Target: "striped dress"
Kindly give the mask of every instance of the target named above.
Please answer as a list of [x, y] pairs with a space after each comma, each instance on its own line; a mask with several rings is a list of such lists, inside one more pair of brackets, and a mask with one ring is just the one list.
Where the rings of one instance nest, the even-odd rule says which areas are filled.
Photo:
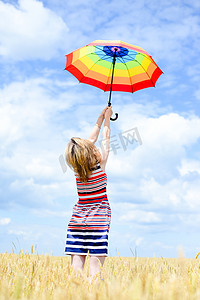
[[101, 168], [100, 164], [97, 164], [86, 183], [79, 181], [78, 173], [75, 173], [78, 196], [78, 202], [74, 206], [72, 216], [69, 222], [67, 230], [67, 236], [65, 248], [65, 254], [87, 255], [88, 252], [89, 255], [102, 256], [108, 256], [108, 239], [111, 217], [111, 209], [107, 197], [106, 187], [107, 185], [107, 175]]

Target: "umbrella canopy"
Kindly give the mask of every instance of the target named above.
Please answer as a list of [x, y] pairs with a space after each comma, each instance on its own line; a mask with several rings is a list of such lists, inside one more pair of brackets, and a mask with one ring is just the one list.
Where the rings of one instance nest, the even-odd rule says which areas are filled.
[[75, 76], [80, 82], [95, 86], [105, 91], [117, 91], [130, 92], [132, 93], [138, 90], [150, 87], [154, 87], [157, 80], [162, 73], [163, 73], [148, 53], [142, 48], [120, 41], [111, 41], [97, 40], [93, 42], [66, 55], [67, 60], [65, 69]]

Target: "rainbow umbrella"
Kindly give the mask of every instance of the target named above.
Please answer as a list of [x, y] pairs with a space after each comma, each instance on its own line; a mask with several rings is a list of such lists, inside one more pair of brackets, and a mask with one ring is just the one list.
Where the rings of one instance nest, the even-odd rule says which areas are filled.
[[[156, 82], [161, 74], [163, 73], [148, 53], [142, 48], [120, 41], [113, 41], [97, 40], [66, 55], [67, 60], [65, 69], [75, 76], [79, 81], [99, 88], [105, 91], [110, 91], [108, 106], [111, 106], [111, 95], [112, 91], [132, 92], [132, 93], [138, 90], [150, 87], [154, 87]], [[116, 112], [116, 117], [110, 120], [116, 120], [118, 116]]]

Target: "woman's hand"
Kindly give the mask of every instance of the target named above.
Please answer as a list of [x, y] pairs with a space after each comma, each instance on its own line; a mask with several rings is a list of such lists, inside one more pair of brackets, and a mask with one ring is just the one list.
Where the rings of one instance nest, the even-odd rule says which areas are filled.
[[110, 118], [111, 117], [113, 113], [112, 108], [112, 106], [108, 107], [107, 106], [105, 113], [105, 118], [108, 117]]
[[105, 117], [105, 113], [108, 108], [108, 106], [105, 108], [104, 108], [102, 112], [101, 111], [101, 115], [103, 116], [103, 120]]

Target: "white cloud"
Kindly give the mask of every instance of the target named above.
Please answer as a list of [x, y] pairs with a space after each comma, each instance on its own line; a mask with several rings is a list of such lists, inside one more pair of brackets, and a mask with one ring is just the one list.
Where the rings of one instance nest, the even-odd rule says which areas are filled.
[[71, 210], [66, 211], [60, 210], [41, 209], [40, 210], [36, 209], [32, 209], [31, 212], [35, 215], [41, 217], [53, 217], [66, 218], [70, 218], [71, 216]]
[[200, 209], [199, 196], [200, 198], [200, 179], [193, 180], [192, 182], [185, 180], [182, 178], [175, 178], [165, 183], [161, 184], [157, 182], [154, 178], [147, 180], [142, 180], [140, 184], [140, 188], [141, 196], [148, 200], [152, 206], [157, 207], [167, 207], [171, 209], [175, 208], [178, 212], [179, 210], [183, 211]]
[[136, 239], [136, 246], [139, 246], [142, 242], [144, 239], [143, 237], [140, 237]]
[[11, 4], [0, 2], [0, 33], [1, 37], [0, 46], [0, 55], [13, 61], [23, 60], [40, 59], [47, 60], [55, 56], [61, 48], [62, 50], [68, 34], [68, 29], [63, 20], [52, 11], [44, 6], [42, 2], [34, 0], [19, 0], [17, 5], [15, 6]]
[[[61, 81], [44, 78], [36, 78], [34, 79], [28, 79], [22, 82], [14, 82], [1, 89], [0, 98], [0, 130], [1, 152], [1, 171], [9, 174], [9, 181], [3, 188], [7, 204], [18, 202], [25, 206], [45, 204], [51, 205], [53, 200], [59, 195], [63, 198], [66, 193], [70, 196], [74, 187], [71, 181], [71, 174], [70, 170], [64, 175], [58, 160], [60, 154], [63, 153], [66, 145], [66, 137], [63, 132], [67, 126], [68, 113], [75, 102], [77, 104], [83, 100], [75, 100], [75, 95], [70, 92], [70, 86], [67, 91], [59, 87], [63, 85]], [[61, 125], [59, 111], [65, 112], [66, 118]], [[10, 194], [15, 194], [15, 199], [13, 202], [13, 196]], [[3, 176], [2, 180], [8, 178], [1, 174]], [[55, 100], [55, 94], [57, 95]]]
[[[41, 230], [42, 225], [41, 224], [40, 230], [35, 230], [35, 227], [37, 227], [37, 225], [35, 226], [28, 224], [25, 226], [24, 224], [22, 225], [15, 224], [15, 227], [13, 227], [8, 230], [8, 234], [16, 237], [20, 247], [19, 239], [20, 237], [20, 242], [25, 241], [30, 243], [30, 247], [32, 245], [40, 239], [43, 234], [42, 229]], [[15, 247], [16, 249], [16, 244]], [[15, 244], [14, 242], [13, 244]]]
[[196, 172], [196, 173], [200, 174], [200, 162], [198, 160], [190, 159], [184, 159], [181, 161], [181, 165], [178, 169], [181, 175], [182, 176], [192, 173], [192, 172]]
[[[115, 255], [113, 254], [118, 255], [118, 253], [117, 249], [123, 248], [124, 247], [131, 251], [130, 252], [129, 255], [135, 255], [136, 253], [136, 248], [134, 248], [144, 243], [144, 237], [140, 236], [137, 232], [132, 230], [130, 231], [129, 232], [128, 228], [126, 224], [125, 231], [122, 230], [119, 234], [120, 229], [119, 231], [115, 231], [115, 228], [113, 227], [109, 234], [109, 244], [112, 245], [112, 248], [115, 249], [115, 253], [110, 254], [113, 256]], [[119, 252], [121, 255], [120, 251]], [[123, 235], [123, 239], [122, 237]]]
[[[34, 245], [37, 250], [39, 254], [52, 253], [52, 249], [58, 253], [58, 255], [62, 255], [64, 249], [66, 234], [65, 228], [62, 229], [56, 226], [49, 226], [49, 224], [39, 224], [35, 223], [29, 224], [28, 223], [24, 224], [16, 223], [15, 226], [9, 228], [6, 233], [8, 237], [9, 245], [9, 249], [12, 245], [13, 250], [17, 252], [22, 249], [29, 252], [31, 251], [31, 246]], [[53, 245], [52, 243], [53, 240]]]
[[[42, 78], [37, 78], [35, 79], [28, 79], [22, 82], [13, 82], [2, 89], [0, 98], [1, 102], [0, 107], [0, 115], [1, 119], [0, 136], [4, 141], [4, 145], [8, 145], [23, 138], [36, 136], [43, 133], [38, 130], [44, 131], [48, 129], [46, 127], [51, 116], [56, 110], [70, 109], [73, 100], [73, 96], [61, 91], [55, 101], [53, 94], [57, 91], [57, 85], [53, 80]], [[51, 86], [51, 93], [48, 89], [48, 86]]]
[[135, 188], [134, 182], [138, 183], [138, 178], [150, 178], [152, 177], [158, 179], [169, 180], [178, 175], [178, 169], [181, 163], [181, 160], [191, 154], [187, 152], [187, 148], [195, 146], [197, 144], [200, 137], [200, 117], [193, 115], [187, 115], [185, 116], [174, 113], [163, 114], [159, 116], [151, 117], [146, 116], [145, 110], [145, 106], [143, 107], [144, 111], [144, 115], [142, 112], [137, 113], [135, 110], [135, 104], [123, 105], [120, 111], [120, 118], [121, 122], [119, 124], [121, 133], [132, 128], [137, 127], [143, 143], [142, 145], [136, 148], [129, 143], [125, 152], [122, 147], [119, 140], [118, 142], [121, 149], [117, 150], [117, 154], [115, 156], [111, 151], [107, 166], [107, 169], [111, 175], [116, 177], [118, 173], [121, 178], [121, 174], [127, 178], [129, 178], [128, 183], [132, 182]]
[[27, 239], [30, 233], [29, 231], [29, 233], [25, 231], [21, 230], [11, 229], [9, 231], [8, 229], [8, 234], [12, 234], [18, 236], [20, 236], [26, 239]]
[[[142, 205], [135, 203], [128, 202], [124, 201], [126, 202], [117, 202], [119, 203], [114, 202], [111, 204], [112, 216], [112, 221], [113, 223], [122, 224], [125, 226], [129, 226], [129, 228], [135, 228], [135, 226], [139, 226], [142, 224], [146, 225], [150, 227], [151, 227], [151, 224], [160, 224], [164, 221], [162, 218], [162, 214], [157, 212], [151, 211], [150, 212], [151, 208], [149, 208], [147, 212], [147, 210], [143, 209]], [[129, 234], [128, 232], [127, 235]]]
[[128, 223], [126, 222], [146, 223], [156, 223], [161, 221], [160, 217], [155, 213], [153, 212], [147, 212], [143, 211], [133, 210], [134, 211], [129, 211], [124, 214], [122, 213], [119, 218], [119, 222], [120, 221]]
[[177, 217], [185, 227], [187, 227], [193, 228], [198, 227], [199, 229], [200, 223], [200, 215], [199, 211], [197, 211], [193, 213], [177, 214]]
[[11, 221], [11, 219], [9, 218], [0, 218], [0, 225], [8, 225]]
[[137, 104], [124, 106], [120, 111], [120, 126], [122, 132], [136, 126], [140, 133], [143, 143], [142, 145], [133, 150], [133, 145], [128, 144], [126, 152], [121, 148], [115, 156], [111, 151], [106, 169], [108, 176], [108, 194], [111, 205], [115, 215], [117, 210], [120, 214], [117, 218], [123, 221], [135, 224], [140, 221], [144, 223], [150, 221], [161, 224], [168, 222], [165, 213], [168, 212], [168, 218], [171, 214], [173, 225], [175, 221], [173, 216], [174, 212], [182, 214], [184, 220], [184, 214], [199, 211], [200, 207], [199, 201], [200, 193], [200, 168], [199, 161], [194, 157], [198, 157], [198, 149], [200, 134], [200, 117], [188, 114], [167, 113], [159, 115], [159, 108], [154, 110], [155, 117], [148, 117], [144, 108], [144, 114], [139, 110], [137, 111]]
[[[1, 99], [0, 114], [2, 125], [0, 129], [2, 152], [1, 168], [15, 174], [16, 178], [10, 182], [10, 189], [15, 193], [24, 190], [29, 191], [38, 199], [35, 203], [39, 202], [42, 197], [45, 203], [51, 206], [56, 198], [65, 194], [70, 195], [76, 192], [73, 175], [70, 169], [64, 174], [59, 164], [58, 158], [64, 151], [66, 144], [66, 137], [75, 136], [87, 137], [91, 128], [91, 121], [94, 122], [94, 117], [98, 117], [97, 112], [101, 106], [85, 104], [85, 94], [79, 100], [79, 95], [71, 93], [69, 85], [67, 93], [60, 87], [65, 83], [61, 81], [44, 78], [27, 79], [23, 82], [14, 82], [1, 90]], [[122, 149], [115, 155], [111, 152], [106, 168], [108, 179], [108, 192], [113, 202], [123, 199], [130, 201], [152, 203], [152, 214], [156, 205], [177, 207], [181, 203], [191, 208], [198, 203], [198, 188], [192, 187], [187, 179], [182, 178], [186, 173], [199, 169], [199, 165], [195, 170], [196, 161], [192, 159], [191, 153], [187, 153], [187, 148], [197, 144], [200, 136], [200, 119], [195, 115], [172, 113], [168, 113], [161, 107], [159, 102], [152, 102], [148, 104], [127, 104], [122, 107], [116, 105], [115, 110], [120, 110], [120, 122], [115, 123], [114, 134], [118, 128], [118, 133], [137, 127], [141, 136], [143, 144], [135, 149], [128, 143], [126, 152]], [[54, 121], [61, 111], [66, 113], [65, 121], [60, 124]], [[159, 217], [150, 214], [140, 217], [147, 220], [158, 221]], [[130, 209], [131, 213], [127, 216], [130, 220], [136, 218]], [[76, 125], [72, 126], [74, 120], [76, 120]], [[93, 98], [92, 94], [87, 97]], [[190, 159], [186, 159], [188, 154]], [[123, 175], [123, 180], [119, 180]]]
[[189, 60], [188, 54], [189, 49], [186, 41], [190, 41], [190, 45], [198, 51], [198, 37], [199, 27], [198, 16], [194, 14], [196, 9], [192, 2], [190, 6], [188, 6], [181, 2], [175, 4], [174, 1], [162, 1], [162, 3], [157, 1], [143, 1], [131, 3], [125, 0], [116, 6], [114, 1], [112, 1], [107, 5], [106, 18], [106, 23], [103, 19], [106, 17], [101, 12], [101, 6], [98, 10], [99, 15], [96, 21], [100, 24], [104, 21], [104, 26], [99, 26], [99, 36], [102, 36], [102, 39], [118, 39], [137, 45], [139, 45], [152, 55], [157, 63], [162, 59], [164, 63], [163, 66], [165, 72], [173, 69], [174, 74], [174, 68], [178, 69], [184, 65], [186, 60]]

